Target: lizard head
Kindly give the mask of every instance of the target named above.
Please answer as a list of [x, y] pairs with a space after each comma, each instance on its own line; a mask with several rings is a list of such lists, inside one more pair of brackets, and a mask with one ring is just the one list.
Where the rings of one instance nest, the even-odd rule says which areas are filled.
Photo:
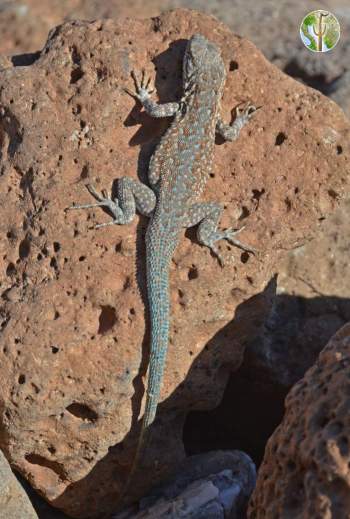
[[213, 43], [208, 40], [201, 34], [194, 34], [188, 42], [185, 53], [183, 63], [183, 82], [185, 91], [189, 90], [195, 85], [205, 85], [210, 86], [210, 88], [219, 92], [222, 90], [225, 81], [226, 75], [225, 67], [218, 47]]

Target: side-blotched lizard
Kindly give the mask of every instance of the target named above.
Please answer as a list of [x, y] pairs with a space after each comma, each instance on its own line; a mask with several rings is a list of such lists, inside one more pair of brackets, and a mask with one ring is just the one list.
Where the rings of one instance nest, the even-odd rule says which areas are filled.
[[91, 185], [86, 186], [98, 203], [75, 206], [73, 208], [107, 207], [113, 216], [114, 220], [95, 226], [102, 227], [115, 224], [120, 225], [130, 223], [135, 215], [136, 209], [143, 215], [151, 217], [146, 234], [147, 287], [151, 329], [151, 337], [148, 382], [142, 427], [132, 474], [138, 462], [145, 438], [145, 433], [155, 418], [160, 392], [168, 344], [169, 326], [169, 265], [183, 229], [199, 224], [198, 239], [200, 243], [210, 248], [223, 265], [223, 259], [216, 245], [217, 241], [223, 239], [249, 252], [254, 252], [233, 237], [242, 230], [219, 230], [218, 225], [223, 209], [220, 203], [212, 202], [196, 202], [204, 188], [212, 168], [215, 134], [219, 134], [226, 140], [234, 141], [241, 130], [257, 109], [250, 104], [243, 110], [236, 109], [236, 117], [232, 125], [226, 124], [220, 118], [220, 105], [226, 77], [225, 67], [218, 47], [199, 34], [195, 34], [188, 42], [183, 61], [183, 95], [180, 101], [160, 105], [151, 100], [150, 94], [154, 91], [150, 88], [150, 79], [146, 82], [143, 72], [141, 83], [133, 73], [137, 93], [128, 92], [140, 101], [148, 114], [154, 117], [175, 117], [160, 141], [150, 161], [148, 176], [150, 187], [130, 177], [121, 177], [118, 182], [118, 197], [112, 200], [104, 191], [101, 196]]

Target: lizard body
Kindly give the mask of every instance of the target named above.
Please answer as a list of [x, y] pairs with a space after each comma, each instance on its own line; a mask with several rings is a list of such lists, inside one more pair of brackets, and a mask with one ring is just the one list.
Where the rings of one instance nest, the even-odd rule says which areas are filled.
[[97, 203], [76, 206], [72, 208], [107, 207], [113, 215], [113, 221], [95, 226], [100, 227], [115, 224], [126, 224], [132, 220], [136, 210], [150, 217], [146, 238], [147, 285], [151, 330], [149, 369], [145, 408], [140, 436], [132, 474], [136, 467], [144, 444], [145, 433], [154, 420], [159, 399], [168, 344], [170, 312], [169, 295], [169, 268], [172, 256], [184, 229], [198, 224], [198, 239], [200, 243], [209, 247], [223, 264], [223, 260], [216, 245], [217, 240], [225, 239], [249, 252], [254, 252], [233, 237], [238, 232], [231, 229], [223, 231], [217, 229], [223, 208], [216, 202], [198, 202], [212, 168], [216, 132], [231, 141], [238, 137], [239, 132], [257, 109], [249, 104], [242, 112], [237, 109], [235, 122], [230, 125], [223, 123], [220, 117], [220, 104], [226, 77], [225, 67], [218, 48], [200, 34], [194, 34], [188, 43], [183, 62], [183, 98], [177, 103], [156, 104], [151, 98], [150, 81], [146, 82], [143, 73], [141, 83], [134, 74], [136, 93], [127, 91], [139, 100], [150, 115], [156, 117], [175, 117], [160, 141], [150, 161], [148, 176], [150, 187], [126, 176], [118, 180], [118, 197], [113, 200], [103, 192], [101, 196], [92, 186], [87, 186], [91, 194], [97, 199]]

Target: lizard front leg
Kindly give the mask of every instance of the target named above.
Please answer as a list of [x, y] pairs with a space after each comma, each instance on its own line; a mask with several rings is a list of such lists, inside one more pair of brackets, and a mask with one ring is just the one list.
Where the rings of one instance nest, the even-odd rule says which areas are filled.
[[[141, 82], [133, 71], [131, 74], [135, 84], [135, 92], [125, 88], [125, 91], [130, 95], [138, 100], [142, 105], [147, 113], [151, 116], [157, 118], [161, 118], [174, 116], [180, 109], [180, 104], [176, 102], [172, 102], [161, 104], [157, 103], [151, 99], [151, 95], [154, 91], [151, 85], [151, 79], [146, 80], [144, 70], [142, 73]], [[152, 162], [157, 160], [154, 155], [151, 160], [148, 176], [150, 184], [155, 187], [159, 180], [160, 167], [152, 167]]]
[[146, 216], [151, 216], [156, 204], [156, 196], [152, 189], [138, 181], [128, 177], [123, 177], [118, 180], [118, 190], [117, 197], [112, 199], [104, 189], [100, 195], [94, 187], [88, 184], [86, 186], [91, 195], [97, 200], [98, 203], [78, 205], [73, 205], [67, 209], [83, 209], [97, 207], [107, 207], [114, 217], [112, 221], [96, 225], [95, 227], [99, 228], [115, 224], [120, 225], [131, 223], [136, 213], [136, 209], [142, 214]]
[[256, 112], [258, 109], [253, 105], [249, 104], [243, 109], [237, 107], [235, 111], [236, 118], [232, 124], [226, 124], [219, 118], [216, 125], [216, 132], [224, 138], [225, 140], [232, 141], [238, 138], [240, 131]]
[[214, 202], [208, 202], [206, 203], [197, 203], [192, 205], [187, 212], [183, 223], [184, 227], [190, 227], [199, 224], [197, 236], [200, 243], [210, 248], [217, 257], [221, 265], [224, 266], [224, 260], [217, 247], [216, 242], [222, 239], [226, 239], [230, 243], [237, 247], [238, 247], [247, 252], [254, 253], [254, 249], [243, 244], [233, 237], [244, 229], [244, 227], [237, 230], [230, 228], [226, 230], [219, 230], [218, 227], [223, 210], [222, 206], [218, 203]]
[[141, 81], [140, 81], [133, 70], [131, 74], [133, 78], [135, 85], [135, 92], [128, 89], [125, 89], [126, 92], [133, 97], [139, 100], [148, 114], [153, 117], [158, 118], [166, 117], [170, 117], [176, 114], [179, 110], [180, 105], [176, 102], [172, 102], [160, 104], [157, 103], [151, 99], [151, 94], [155, 91], [151, 85], [151, 79], [146, 80], [144, 71], [143, 69]]

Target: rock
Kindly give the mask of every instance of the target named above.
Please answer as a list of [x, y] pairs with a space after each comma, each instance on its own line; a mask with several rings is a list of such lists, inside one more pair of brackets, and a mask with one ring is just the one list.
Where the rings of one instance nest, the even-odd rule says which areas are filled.
[[36, 52], [42, 48], [46, 41], [48, 32], [57, 25], [69, 20], [79, 19], [90, 20], [102, 18], [121, 18], [136, 15], [140, 18], [156, 15], [160, 10], [158, 1], [152, 0], [145, 2], [138, 0], [130, 0], [126, 2], [118, 0], [110, 0], [106, 2], [102, 0], [25, 0], [25, 2], [17, 0], [2, 0], [0, 4], [0, 32], [2, 36], [0, 43], [0, 54], [19, 54]]
[[348, 70], [334, 81], [330, 87], [329, 92], [331, 99], [335, 101], [339, 106], [341, 106], [348, 118], [350, 118], [350, 70]]
[[[223, 0], [219, 2], [215, 0], [149, 0], [145, 2], [138, 0], [121, 1], [111, 0], [107, 2], [100, 0], [28, 0], [24, 3], [16, 0], [8, 0], [0, 4], [0, 31], [3, 36], [0, 46], [0, 54], [19, 54], [38, 51], [44, 44], [49, 30], [56, 25], [68, 20], [80, 19], [89, 20], [104, 18], [123, 18], [129, 16], [140, 18], [155, 16], [164, 11], [178, 7], [189, 7], [216, 16], [228, 25], [234, 32], [252, 40], [268, 59], [285, 72], [328, 95], [333, 91], [334, 98], [349, 116], [349, 82], [346, 78], [349, 70], [348, 58], [350, 42], [350, 18], [347, 0], [324, 0], [320, 2], [281, 0], [268, 0], [258, 3], [253, 0]], [[298, 35], [299, 26], [305, 15], [315, 9], [330, 10], [339, 20], [341, 27], [341, 36], [339, 44], [330, 54], [320, 56], [306, 49]]]
[[38, 519], [38, 517], [34, 510], [30, 501], [25, 492], [14, 475], [3, 453], [0, 450], [0, 516], [5, 519]]
[[286, 407], [284, 419], [268, 442], [263, 463], [259, 470], [257, 486], [251, 499], [248, 517], [252, 519], [279, 517], [298, 519], [309, 517], [322, 519], [347, 517], [350, 509], [350, 454], [349, 450], [350, 436], [349, 389], [350, 367], [350, 324], [347, 324], [335, 335], [321, 353], [317, 362], [293, 388], [286, 399]]
[[288, 253], [276, 267], [278, 274], [276, 281], [277, 294], [259, 336], [247, 346], [241, 367], [231, 376], [219, 406], [213, 410], [205, 412], [193, 412], [187, 418], [184, 431], [184, 440], [187, 452], [194, 453], [200, 449], [233, 448], [244, 450], [259, 464], [262, 459], [267, 441], [284, 416], [283, 402], [289, 390], [315, 362], [320, 352], [335, 333], [350, 320], [349, 238], [350, 218], [350, 202], [347, 198], [333, 214], [322, 222], [319, 231], [312, 241]]
[[279, 266], [278, 289], [278, 296], [265, 327], [263, 352], [265, 359], [269, 358], [269, 362], [264, 362], [270, 377], [288, 389], [302, 377], [308, 368], [314, 364], [319, 353], [335, 332], [350, 320], [350, 280], [347, 274], [348, 268], [348, 232], [350, 225], [350, 200], [346, 199], [333, 215], [322, 223], [319, 233], [312, 242], [290, 252], [288, 256], [282, 260]]
[[255, 486], [256, 473], [254, 463], [245, 453], [238, 451], [219, 451], [188, 457], [179, 469], [178, 474], [172, 481], [155, 490], [152, 495], [142, 500], [140, 504], [140, 511], [133, 507], [114, 516], [114, 519], [168, 518], [170, 513], [172, 518], [211, 519], [223, 519], [227, 517], [231, 519], [240, 519], [245, 512], [247, 501]]
[[170, 346], [158, 415], [144, 465], [148, 478], [141, 473], [133, 486], [135, 500], [176, 468], [184, 457], [181, 427], [189, 410], [207, 410], [219, 405], [229, 374], [240, 366], [245, 345], [258, 334], [274, 298], [273, 272], [282, 252], [300, 246], [311, 238], [319, 220], [334, 211], [348, 184], [349, 124], [335, 103], [289, 78], [267, 62], [251, 43], [234, 35], [214, 18], [181, 9], [152, 20], [69, 22], [53, 30], [43, 51], [31, 65], [9, 67], [1, 72], [1, 189], [2, 255], [2, 329], [0, 359], [2, 422], [0, 439], [12, 463], [49, 502], [75, 517], [93, 517], [115, 510], [132, 463], [142, 410], [143, 383], [147, 366], [149, 333], [145, 307], [144, 260], [143, 239], [146, 223], [142, 217], [129, 226], [100, 230], [88, 229], [110, 217], [99, 210], [64, 212], [74, 202], [91, 201], [83, 183], [90, 182], [99, 189], [111, 187], [114, 179], [126, 175], [145, 177], [149, 156], [168, 121], [152, 121], [141, 112], [122, 88], [132, 85], [130, 70], [144, 68], [154, 77], [161, 101], [170, 101], [181, 95], [181, 68], [185, 41], [195, 32], [200, 32], [220, 45], [228, 73], [222, 108], [226, 120], [232, 107], [250, 99], [263, 107], [236, 143], [219, 143], [215, 155], [216, 168], [204, 198], [221, 200], [227, 207], [221, 225], [247, 225], [241, 239], [261, 251], [255, 258], [221, 244], [228, 265], [221, 270], [208, 250], [193, 242], [194, 231], [189, 230], [176, 251], [170, 274], [172, 314]]

